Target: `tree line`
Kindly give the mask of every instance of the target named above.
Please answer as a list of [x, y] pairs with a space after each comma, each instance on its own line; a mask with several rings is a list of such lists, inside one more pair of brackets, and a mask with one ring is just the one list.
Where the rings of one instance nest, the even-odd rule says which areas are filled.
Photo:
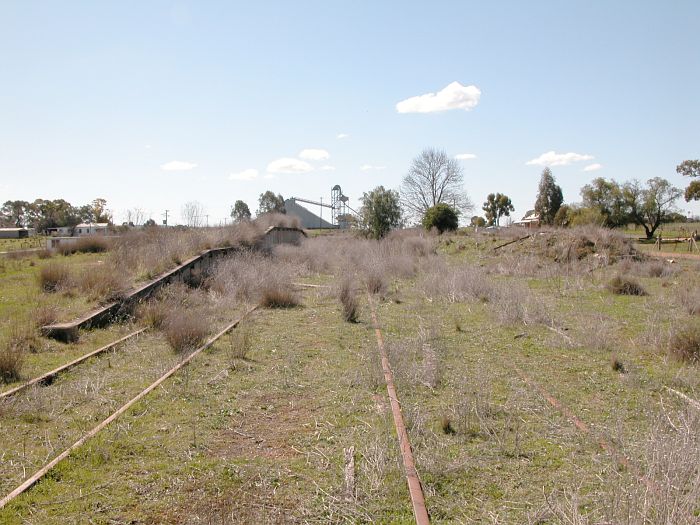
[[112, 223], [112, 215], [106, 207], [108, 202], [102, 198], [96, 198], [90, 204], [75, 206], [62, 199], [49, 200], [43, 199], [37, 199], [32, 202], [17, 200], [7, 200], [0, 209], [0, 223], [5, 227], [27, 227], [34, 228], [38, 231], [43, 231], [48, 228], [61, 227], [73, 227], [80, 223]]

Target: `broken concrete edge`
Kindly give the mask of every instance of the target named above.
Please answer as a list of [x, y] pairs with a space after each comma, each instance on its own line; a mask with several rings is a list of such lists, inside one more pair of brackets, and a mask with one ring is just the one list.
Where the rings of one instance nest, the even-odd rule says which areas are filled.
[[[40, 332], [43, 336], [52, 338], [67, 343], [76, 342], [79, 337], [79, 330], [104, 326], [132, 312], [133, 308], [140, 302], [148, 298], [162, 286], [171, 284], [175, 281], [183, 281], [191, 277], [192, 271], [197, 270], [201, 271], [202, 261], [208, 261], [207, 270], [211, 264], [211, 260], [217, 257], [248, 250], [270, 253], [274, 244], [290, 242], [294, 243], [294, 239], [286, 240], [275, 239], [272, 243], [268, 242], [269, 234], [273, 232], [294, 232], [307, 237], [306, 233], [303, 229], [275, 226], [271, 226], [266, 230], [261, 238], [253, 244], [213, 248], [192, 257], [173, 269], [127, 293], [123, 299], [116, 301], [94, 310], [73, 321], [48, 325], [41, 327]], [[201, 268], [195, 268], [199, 263]]]

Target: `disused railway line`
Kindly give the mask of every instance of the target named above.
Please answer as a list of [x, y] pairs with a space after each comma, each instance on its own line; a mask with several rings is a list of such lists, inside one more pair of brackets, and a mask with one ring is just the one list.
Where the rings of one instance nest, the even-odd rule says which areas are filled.
[[258, 304], [247, 310], [238, 318], [208, 340], [201, 346], [190, 353], [135, 396], [125, 403], [67, 448], [47, 463], [0, 500], [0, 510], [39, 481], [51, 471], [55, 466], [68, 457], [75, 451], [125, 413], [133, 406], [190, 362], [199, 354], [210, 347], [218, 340], [236, 327], [249, 315], [258, 308]]
[[0, 399], [7, 398], [25, 390], [35, 385], [43, 385], [50, 384], [60, 374], [84, 362], [93, 357], [114, 349], [119, 345], [134, 338], [136, 338], [148, 330], [147, 328], [141, 328], [126, 335], [112, 342], [75, 359], [50, 371], [29, 380], [9, 390], [0, 393]]

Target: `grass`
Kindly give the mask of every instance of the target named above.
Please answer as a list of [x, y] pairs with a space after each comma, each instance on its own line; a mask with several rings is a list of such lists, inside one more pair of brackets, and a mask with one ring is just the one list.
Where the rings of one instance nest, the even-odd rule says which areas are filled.
[[[699, 485], [691, 467], [700, 427], [681, 400], [658, 396], [667, 385], [697, 399], [700, 383], [694, 361], [668, 358], [666, 346], [675, 328], [697, 321], [680, 291], [700, 284], [692, 262], [682, 261], [672, 278], [629, 270], [649, 295], [631, 296], [600, 292], [618, 272], [617, 263], [603, 265], [591, 254], [556, 263], [537, 243], [509, 247], [494, 255], [489, 240], [456, 234], [448, 245], [442, 238], [436, 254], [391, 240], [390, 248], [330, 235], [310, 240], [311, 245], [287, 252], [277, 262], [237, 259], [222, 267], [207, 291], [172, 289], [164, 300], [171, 308], [209, 319], [216, 327], [232, 319], [245, 298], [259, 298], [261, 280], [283, 271], [297, 280], [332, 287], [304, 289], [303, 308], [260, 309], [238, 332], [220, 341], [55, 470], [51, 476], [0, 513], [0, 522], [66, 523], [89, 517], [102, 522], [341, 522], [410, 522], [412, 517], [365, 294], [358, 294], [356, 323], [347, 323], [338, 313], [337, 283], [352, 260], [382, 252], [387, 298], [374, 300], [433, 523], [477, 522], [492, 523], [659, 523], [658, 516], [670, 516], [670, 523], [693, 523]], [[2, 405], [5, 488], [22, 477], [22, 468], [40, 464], [52, 445], [56, 451], [178, 359], [157, 331], [134, 344], [90, 362], [13, 406]], [[599, 435], [607, 439], [662, 488], [663, 499], [643, 494], [632, 470], [623, 468], [597, 444]], [[345, 501], [345, 451], [354, 446], [356, 466], [354, 498]], [[537, 384], [589, 425], [591, 436], [577, 429], [566, 414], [552, 406], [533, 384]], [[457, 277], [442, 289], [430, 289], [431, 269], [434, 284], [439, 275]], [[35, 366], [39, 359], [57, 358], [54, 351], [27, 355], [26, 365]], [[347, 253], [347, 258], [312, 259], [307, 253]], [[110, 335], [97, 330], [85, 339]], [[344, 250], [327, 250], [338, 240]]]

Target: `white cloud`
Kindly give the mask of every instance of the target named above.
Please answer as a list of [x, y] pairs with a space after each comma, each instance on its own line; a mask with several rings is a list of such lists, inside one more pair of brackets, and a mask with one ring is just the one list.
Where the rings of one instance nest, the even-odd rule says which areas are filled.
[[455, 109], [461, 109], [468, 111], [474, 108], [479, 102], [481, 93], [480, 89], [473, 85], [465, 86], [456, 81], [451, 83], [437, 93], [429, 93], [408, 98], [396, 104], [396, 109], [398, 113], [426, 113], [437, 112]]
[[263, 177], [266, 179], [276, 179], [278, 178], [274, 175], [270, 174], [267, 174]]
[[468, 153], [463, 153], [461, 154], [456, 154], [454, 158], [458, 160], [468, 160], [475, 159], [478, 157], [474, 154]]
[[305, 161], [294, 158], [285, 157], [276, 160], [268, 164], [267, 171], [271, 173], [293, 173], [291, 174], [306, 173], [312, 171], [313, 169], [311, 165]]
[[340, 133], [335, 137], [338, 139], [345, 139], [350, 137], [350, 135], [346, 133]]
[[585, 172], [590, 172], [599, 170], [603, 167], [601, 164], [597, 163], [593, 163], [593, 164], [588, 165], [582, 169]]
[[329, 165], [324, 165], [319, 168], [320, 171], [335, 171], [335, 166]]
[[175, 161], [171, 161], [161, 165], [160, 168], [165, 171], [185, 171], [197, 168], [198, 164], [185, 161]]
[[257, 169], [251, 169], [246, 169], [238, 173], [232, 173], [228, 176], [230, 180], [234, 180], [247, 181], [256, 179], [258, 177], [259, 173]]
[[299, 154], [299, 158], [307, 160], [311, 160], [315, 161], [320, 160], [325, 160], [331, 157], [328, 151], [323, 149], [303, 149]]
[[149, 144], [147, 144], [143, 147], [145, 147], [145, 149], [150, 149], [153, 147]]
[[378, 166], [367, 164], [363, 164], [365, 165], [360, 166], [360, 170], [365, 171], [377, 170], [381, 170], [385, 169], [385, 166]]
[[527, 162], [526, 165], [555, 166], [563, 166], [568, 165], [574, 162], [589, 160], [593, 159], [594, 157], [590, 155], [580, 154], [572, 152], [566, 153], [557, 153], [553, 150], [548, 152], [544, 153], [538, 157]]

